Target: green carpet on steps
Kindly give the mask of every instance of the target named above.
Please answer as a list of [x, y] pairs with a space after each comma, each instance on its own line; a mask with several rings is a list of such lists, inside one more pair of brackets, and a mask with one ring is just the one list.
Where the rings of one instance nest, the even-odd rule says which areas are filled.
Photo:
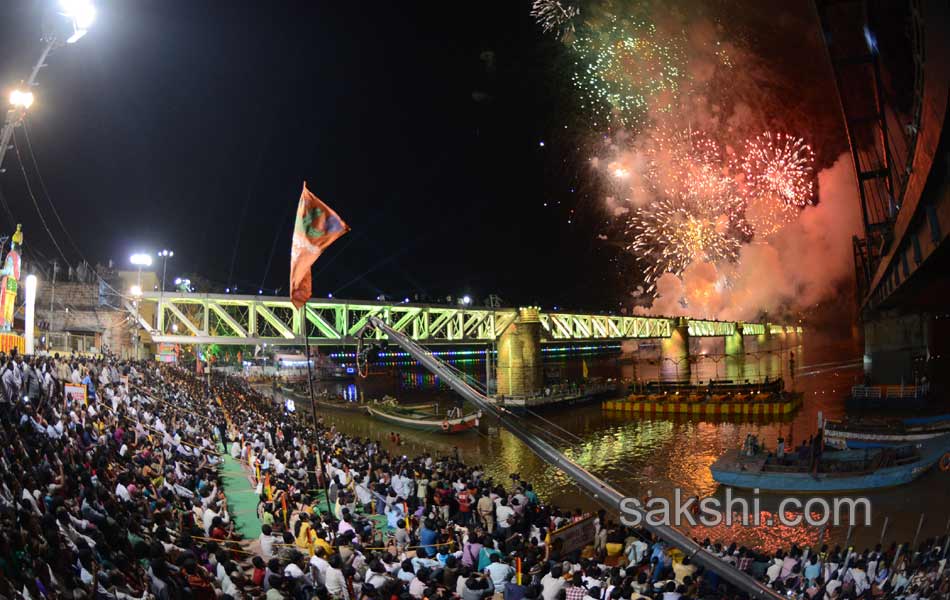
[[228, 510], [237, 531], [243, 535], [245, 539], [254, 539], [260, 535], [261, 522], [257, 515], [258, 496], [252, 488], [241, 463], [233, 458], [229, 454], [225, 454], [223, 467], [221, 473], [224, 491], [228, 502]]
[[[228, 510], [236, 529], [246, 539], [252, 539], [258, 537], [262, 523], [257, 515], [257, 506], [259, 498], [250, 484], [242, 464], [228, 454], [224, 454], [221, 474], [223, 489], [228, 501]], [[377, 529], [387, 533], [393, 531], [387, 525], [387, 519], [385, 515], [375, 515], [366, 515], [374, 522]], [[325, 491], [321, 490], [315, 495], [314, 505], [315, 512], [322, 514], [327, 508]], [[357, 513], [362, 513], [361, 508], [357, 508]]]

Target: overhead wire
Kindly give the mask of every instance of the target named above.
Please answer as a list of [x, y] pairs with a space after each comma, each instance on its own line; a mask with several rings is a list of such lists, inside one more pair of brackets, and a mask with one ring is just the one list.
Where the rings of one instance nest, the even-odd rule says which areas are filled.
[[48, 236], [65, 263], [70, 264], [65, 254], [53, 235], [39, 206], [23, 162], [16, 133], [14, 129], [13, 141], [14, 148], [27, 190], [43, 226]]
[[[54, 204], [43, 179], [39, 166], [31, 145], [26, 127], [26, 120], [24, 120], [24, 134], [38, 180], [57, 221], [69, 240], [74, 249], [84, 263], [90, 264], [64, 224]], [[67, 267], [71, 270], [72, 266], [53, 236], [39, 207], [28, 178], [20, 152], [18, 140], [14, 130], [14, 147], [29, 193], [43, 225]], [[93, 273], [98, 281], [107, 287], [117, 296], [126, 300], [131, 297], [116, 289], [93, 268]]]
[[5, 194], [3, 192], [0, 188], [0, 204], [3, 207], [4, 211], [9, 219], [11, 227], [15, 228], [16, 223], [16, 219], [9, 205], [6, 200]]
[[53, 214], [60, 227], [65, 234], [71, 245], [78, 255], [86, 260], [71, 234], [69, 230], [64, 224], [58, 211], [55, 206], [49, 193], [34, 153], [29, 134], [28, 125], [28, 119], [25, 118], [23, 122], [23, 131], [27, 149], [30, 155], [41, 188], [45, 196]]

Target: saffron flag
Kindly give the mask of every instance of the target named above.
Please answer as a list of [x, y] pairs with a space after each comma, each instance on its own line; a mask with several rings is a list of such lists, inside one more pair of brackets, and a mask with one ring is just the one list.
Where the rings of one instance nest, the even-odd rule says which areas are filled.
[[311, 266], [328, 246], [351, 229], [338, 215], [316, 196], [311, 193], [304, 182], [298, 206], [292, 240], [291, 255], [290, 296], [295, 307], [300, 308], [308, 301], [312, 293], [311, 282]]

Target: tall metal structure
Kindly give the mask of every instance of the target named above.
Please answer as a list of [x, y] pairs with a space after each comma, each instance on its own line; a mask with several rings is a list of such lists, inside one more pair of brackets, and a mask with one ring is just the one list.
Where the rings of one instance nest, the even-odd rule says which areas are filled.
[[[864, 297], [881, 259], [893, 241], [893, 230], [911, 168], [921, 118], [923, 69], [920, 51], [920, 16], [917, 2], [884, 2], [869, 0], [817, 0], [816, 4], [831, 63], [858, 184], [864, 236], [853, 241], [859, 296]], [[910, 38], [903, 44], [894, 43], [903, 33], [904, 17], [909, 25]], [[893, 8], [904, 4], [909, 9], [905, 15]]]
[[950, 7], [946, 0], [814, 0], [830, 58], [857, 178], [864, 229], [863, 237], [853, 239], [859, 310], [864, 327], [866, 377], [872, 384], [948, 380], [945, 326], [946, 298], [950, 293], [948, 235], [950, 228], [950, 163], [946, 160], [950, 146], [950, 133], [945, 125], [950, 104]]
[[854, 255], [860, 305], [865, 311], [888, 306], [888, 298], [925, 263], [946, 238], [948, 219], [939, 187], [948, 167], [940, 161], [946, 115], [950, 80], [950, 22], [950, 11], [944, 0], [816, 0], [817, 11], [829, 54], [860, 193], [864, 237], [854, 239]]

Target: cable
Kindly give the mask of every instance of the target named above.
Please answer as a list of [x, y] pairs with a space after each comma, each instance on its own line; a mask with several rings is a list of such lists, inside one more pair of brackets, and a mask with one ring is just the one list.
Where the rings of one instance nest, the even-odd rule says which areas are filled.
[[43, 216], [36, 199], [22, 160], [16, 134], [16, 130], [14, 130], [13, 140], [14, 142], [14, 147], [20, 167], [28, 192], [43, 226], [53, 244], [56, 248], [65, 263], [69, 266], [69, 262], [49, 228], [44, 216]]
[[27, 119], [23, 120], [23, 131], [27, 146], [35, 171], [40, 183], [40, 186], [55, 217], [61, 228], [66, 235], [71, 245], [78, 255], [85, 261], [86, 259], [63, 222], [49, 194], [40, 170], [33, 150], [28, 131], [27, 123]]
[[16, 221], [15, 217], [12, 212], [9, 206], [3, 193], [2, 189], [0, 189], [0, 202], [10, 221], [11, 227], [15, 229]]
[[[43, 179], [30, 141], [26, 125], [26, 118], [23, 122], [24, 134], [34, 167], [42, 189], [57, 221], [76, 252], [84, 263], [91, 265], [65, 226], [54, 204]], [[42, 222], [57, 249], [62, 257], [67, 268], [72, 268], [70, 263], [65, 257], [60, 247], [53, 238], [42, 214], [39, 210], [38, 204], [30, 186], [20, 155], [19, 149], [14, 130], [14, 147], [32, 199]], [[130, 299], [131, 297], [117, 290], [93, 268], [93, 273], [97, 280], [121, 298]]]

